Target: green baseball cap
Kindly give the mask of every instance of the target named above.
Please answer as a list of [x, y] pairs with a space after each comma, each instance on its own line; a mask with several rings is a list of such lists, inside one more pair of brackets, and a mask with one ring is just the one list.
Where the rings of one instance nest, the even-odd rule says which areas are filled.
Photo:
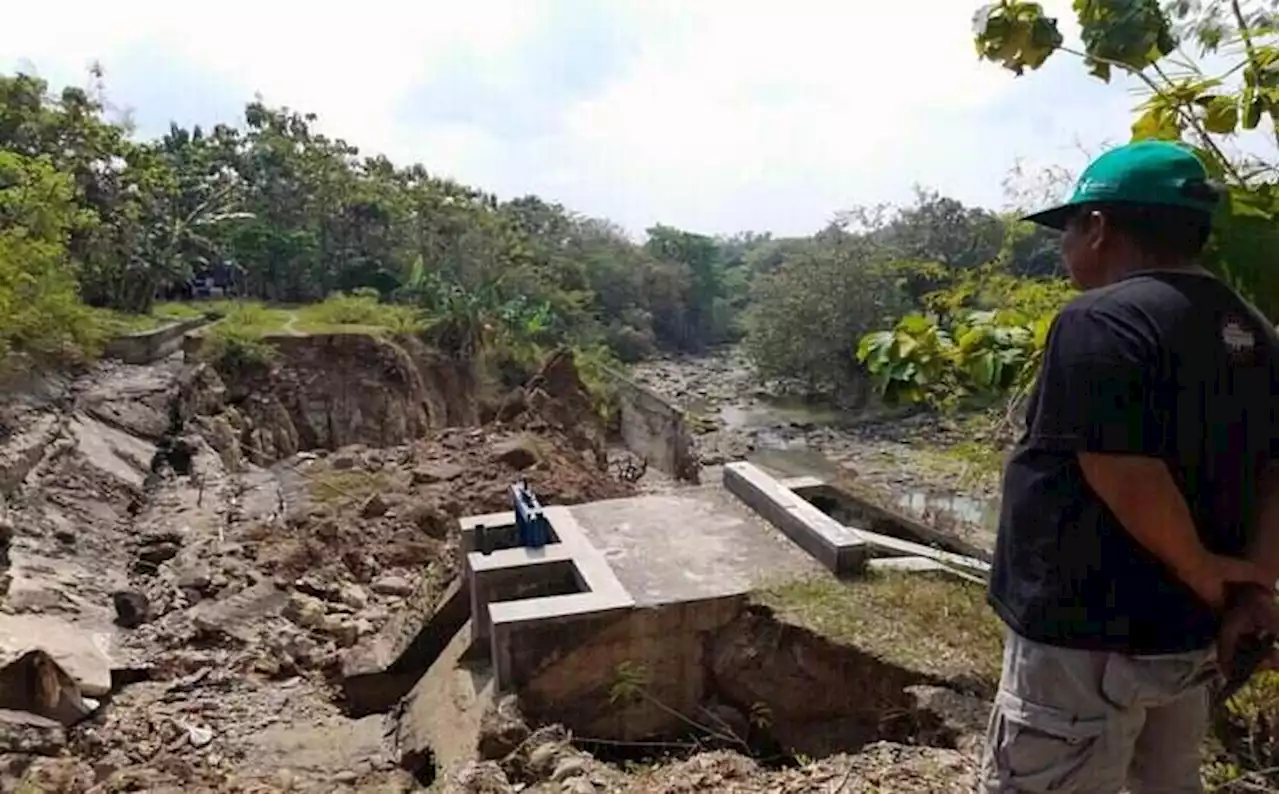
[[1218, 193], [1209, 182], [1204, 165], [1192, 149], [1184, 145], [1167, 141], [1148, 140], [1128, 144], [1108, 151], [1090, 163], [1078, 180], [1070, 197], [1064, 204], [1027, 216], [1023, 219], [1058, 230], [1063, 230], [1075, 207], [1097, 203], [1116, 203], [1181, 207], [1212, 214], [1217, 206]]

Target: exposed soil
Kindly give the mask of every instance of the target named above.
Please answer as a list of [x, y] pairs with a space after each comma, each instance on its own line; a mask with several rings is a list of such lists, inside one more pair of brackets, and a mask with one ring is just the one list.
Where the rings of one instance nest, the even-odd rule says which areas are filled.
[[[484, 408], [465, 369], [422, 350], [366, 338], [288, 336], [275, 341], [281, 354], [272, 364], [221, 371], [174, 360], [148, 367], [102, 364], [75, 380], [30, 382], [6, 399], [0, 453], [0, 791], [408, 791], [431, 781], [431, 759], [403, 759], [395, 746], [395, 713], [347, 717], [338, 686], [345, 654], [376, 636], [405, 630], [403, 616], [435, 601], [458, 573], [457, 516], [507, 509], [510, 482], [526, 478], [544, 503], [574, 503], [630, 494], [636, 487], [613, 476], [570, 356], [555, 355], [529, 384]], [[744, 739], [734, 751], [704, 737], [682, 760], [629, 765], [599, 761], [558, 728], [525, 726], [515, 704], [503, 703], [482, 724], [479, 760], [435, 784], [444, 790], [562, 792], [615, 791], [959, 791], [973, 788], [974, 743], [986, 705], [949, 687], [948, 677], [911, 669], [814, 633], [785, 601], [751, 609], [714, 639], [708, 659], [718, 703], [708, 704], [712, 721]], [[851, 432], [803, 422], [740, 426], [732, 420], [743, 375], [739, 364], [716, 359], [688, 370], [668, 368], [649, 382], [674, 396], [696, 381], [724, 428], [700, 435], [707, 460], [779, 438], [845, 447], [861, 478], [889, 482]]]
[[[523, 477], [547, 503], [570, 503], [630, 494], [632, 487], [608, 477], [590, 434], [562, 430], [580, 421], [581, 396], [556, 392], [580, 387], [570, 361], [555, 357], [533, 388], [511, 396], [503, 421], [481, 427], [432, 429], [451, 413], [445, 395], [402, 349], [372, 340], [290, 337], [273, 367], [227, 373], [174, 360], [150, 367], [103, 364], [78, 380], [12, 396], [0, 464], [4, 474], [4, 597], [0, 605], [0, 665], [39, 647], [73, 679], [81, 695], [106, 702], [92, 717], [68, 729], [31, 717], [0, 720], [0, 791], [27, 785], [43, 791], [406, 790], [419, 784], [399, 766], [385, 714], [351, 720], [342, 713], [336, 686], [343, 651], [383, 628], [411, 599], [433, 599], [457, 573], [456, 517], [507, 508], [509, 483]], [[0, 707], [58, 716], [34, 674], [4, 692]], [[318, 378], [330, 366], [338, 379]]]

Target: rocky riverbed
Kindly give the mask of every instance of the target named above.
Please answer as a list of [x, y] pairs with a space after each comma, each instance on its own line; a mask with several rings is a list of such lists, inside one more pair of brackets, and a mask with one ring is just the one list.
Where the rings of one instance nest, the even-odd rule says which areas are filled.
[[634, 379], [684, 408], [703, 466], [714, 467], [732, 460], [747, 459], [784, 476], [812, 475], [834, 480], [877, 502], [941, 526], [985, 547], [991, 545], [997, 513], [997, 482], [988, 467], [980, 467], [951, 451], [973, 439], [973, 429], [962, 423], [904, 409], [886, 407], [871, 400], [867, 406], [847, 408], [781, 395], [760, 381], [746, 356], [732, 347], [701, 356], [675, 356], [653, 359], [635, 367]]

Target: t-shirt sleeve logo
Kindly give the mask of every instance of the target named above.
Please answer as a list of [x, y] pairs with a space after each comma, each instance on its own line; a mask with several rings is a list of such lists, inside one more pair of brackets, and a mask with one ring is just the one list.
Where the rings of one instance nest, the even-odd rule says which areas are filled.
[[1233, 318], [1225, 322], [1222, 329], [1222, 339], [1228, 353], [1232, 360], [1239, 362], [1247, 361], [1252, 359], [1257, 343], [1255, 335], [1249, 328], [1237, 320]]

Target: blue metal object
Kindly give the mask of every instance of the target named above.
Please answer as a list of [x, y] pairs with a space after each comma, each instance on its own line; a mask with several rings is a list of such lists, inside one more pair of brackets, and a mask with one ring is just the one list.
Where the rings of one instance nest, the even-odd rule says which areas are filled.
[[511, 485], [511, 491], [514, 508], [518, 541], [521, 546], [532, 548], [541, 548], [548, 543], [550, 536], [549, 524], [536, 497], [528, 487], [526, 482], [522, 481]]

